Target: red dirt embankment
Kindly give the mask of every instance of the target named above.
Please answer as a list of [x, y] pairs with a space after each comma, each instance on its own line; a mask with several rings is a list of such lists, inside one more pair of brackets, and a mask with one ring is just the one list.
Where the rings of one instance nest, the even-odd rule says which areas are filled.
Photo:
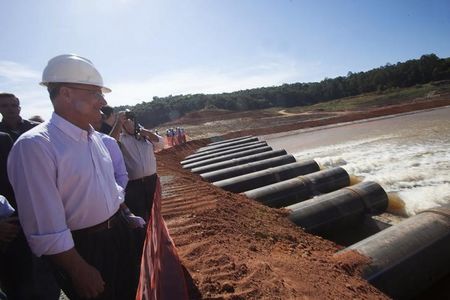
[[358, 267], [367, 260], [355, 253], [351, 257], [333, 258], [339, 247], [331, 242], [306, 233], [288, 220], [285, 211], [266, 207], [243, 196], [227, 192], [201, 180], [202, 178], [180, 168], [179, 161], [199, 147], [206, 145], [207, 141], [195, 141], [160, 152], [157, 156], [159, 173], [162, 177], [163, 191], [163, 214], [178, 250], [182, 264], [186, 267], [191, 299], [334, 299], [338, 298], [351, 299], [383, 299], [388, 298], [358, 276]]

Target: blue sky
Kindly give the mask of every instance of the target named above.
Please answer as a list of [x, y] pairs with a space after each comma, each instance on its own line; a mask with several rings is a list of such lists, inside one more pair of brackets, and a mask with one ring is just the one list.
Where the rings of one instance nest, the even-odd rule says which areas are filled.
[[105, 84], [114, 91], [106, 97], [113, 106], [149, 101], [154, 96], [201, 93], [217, 93], [264, 86], [273, 86], [286, 83], [320, 81], [326, 77], [331, 78], [353, 72], [364, 71], [383, 65], [420, 57], [424, 54], [434, 53], [440, 57], [450, 57], [450, 1], [424, 1], [365, 0], [354, 1], [244, 0], [38, 0], [0, 1], [0, 91], [13, 92], [20, 98], [24, 117], [38, 114], [46, 118], [50, 116], [52, 108], [45, 89], [38, 85], [44, 67], [52, 56], [67, 53], [76, 53], [92, 60], [104, 77]]

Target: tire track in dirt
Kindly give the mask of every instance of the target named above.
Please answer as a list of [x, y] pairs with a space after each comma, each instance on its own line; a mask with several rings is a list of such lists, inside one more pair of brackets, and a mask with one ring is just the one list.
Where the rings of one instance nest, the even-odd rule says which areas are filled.
[[[167, 189], [163, 195], [162, 215], [166, 220], [176, 216], [179, 217], [208, 209], [214, 208], [218, 199], [213, 196], [208, 196], [208, 189], [197, 185], [193, 185], [189, 182], [185, 182], [184, 180], [176, 180], [172, 179], [167, 182], [162, 184], [162, 190]], [[177, 228], [175, 224], [175, 229]], [[163, 175], [164, 171], [162, 171]]]
[[[188, 266], [194, 266], [192, 272], [201, 274], [202, 280], [194, 280], [194, 284], [201, 286], [201, 291], [191, 292], [191, 296], [196, 294], [199, 298], [222, 299], [224, 294], [237, 299], [246, 299], [261, 296], [258, 285], [252, 284], [259, 275], [264, 274], [262, 267], [256, 268], [250, 273], [245, 263], [236, 264], [233, 257], [223, 252], [225, 241], [217, 243], [213, 240], [207, 238], [221, 231], [228, 232], [223, 224], [214, 224], [215, 218], [204, 217], [202, 222], [195, 221], [195, 215], [202, 212], [216, 208], [219, 197], [215, 193], [211, 193], [211, 185], [202, 181], [197, 180], [194, 185], [192, 179], [193, 175], [187, 171], [174, 168], [165, 164], [160, 164], [157, 171], [161, 176], [163, 194], [162, 213], [174, 241], [184, 264]], [[235, 286], [239, 286], [241, 281], [245, 284], [245, 288], [235, 291]], [[193, 152], [190, 146], [185, 153], [176, 155], [186, 156], [188, 152]], [[276, 281], [275, 276], [271, 280]], [[190, 288], [196, 290], [196, 286]], [[198, 293], [204, 295], [199, 297]]]

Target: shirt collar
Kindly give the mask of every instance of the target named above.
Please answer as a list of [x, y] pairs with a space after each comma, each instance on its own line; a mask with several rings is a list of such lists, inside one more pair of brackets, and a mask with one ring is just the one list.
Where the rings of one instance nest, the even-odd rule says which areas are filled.
[[94, 130], [92, 126], [90, 124], [88, 131], [82, 129], [73, 124], [60, 116], [54, 112], [53, 112], [50, 120], [49, 121], [50, 124], [52, 124], [58, 128], [73, 139], [73, 140], [78, 141], [82, 140], [83, 141], [87, 141], [89, 137], [93, 134]]

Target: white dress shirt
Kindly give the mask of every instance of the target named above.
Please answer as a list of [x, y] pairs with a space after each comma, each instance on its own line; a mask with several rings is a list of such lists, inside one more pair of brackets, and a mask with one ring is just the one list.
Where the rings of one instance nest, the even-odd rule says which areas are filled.
[[129, 180], [133, 180], [152, 175], [156, 173], [156, 159], [154, 153], [155, 148], [163, 146], [163, 138], [157, 134], [158, 141], [155, 145], [151, 142], [143, 138], [138, 140], [132, 135], [125, 133], [120, 134], [121, 149], [124, 157], [126, 168], [128, 173]]
[[114, 177], [118, 185], [120, 185], [124, 190], [126, 186], [128, 181], [128, 175], [122, 153], [116, 140], [109, 135], [98, 132], [110, 155], [112, 160], [114, 171]]
[[83, 130], [54, 113], [50, 120], [35, 127], [21, 136], [12, 148], [8, 158], [8, 175], [13, 186], [17, 202], [20, 221], [31, 249], [37, 256], [57, 254], [68, 250], [74, 247], [71, 231], [93, 226], [106, 220], [116, 212], [123, 201], [123, 189], [117, 185], [114, 179], [113, 167], [110, 156], [100, 136], [91, 127], [89, 131]]

